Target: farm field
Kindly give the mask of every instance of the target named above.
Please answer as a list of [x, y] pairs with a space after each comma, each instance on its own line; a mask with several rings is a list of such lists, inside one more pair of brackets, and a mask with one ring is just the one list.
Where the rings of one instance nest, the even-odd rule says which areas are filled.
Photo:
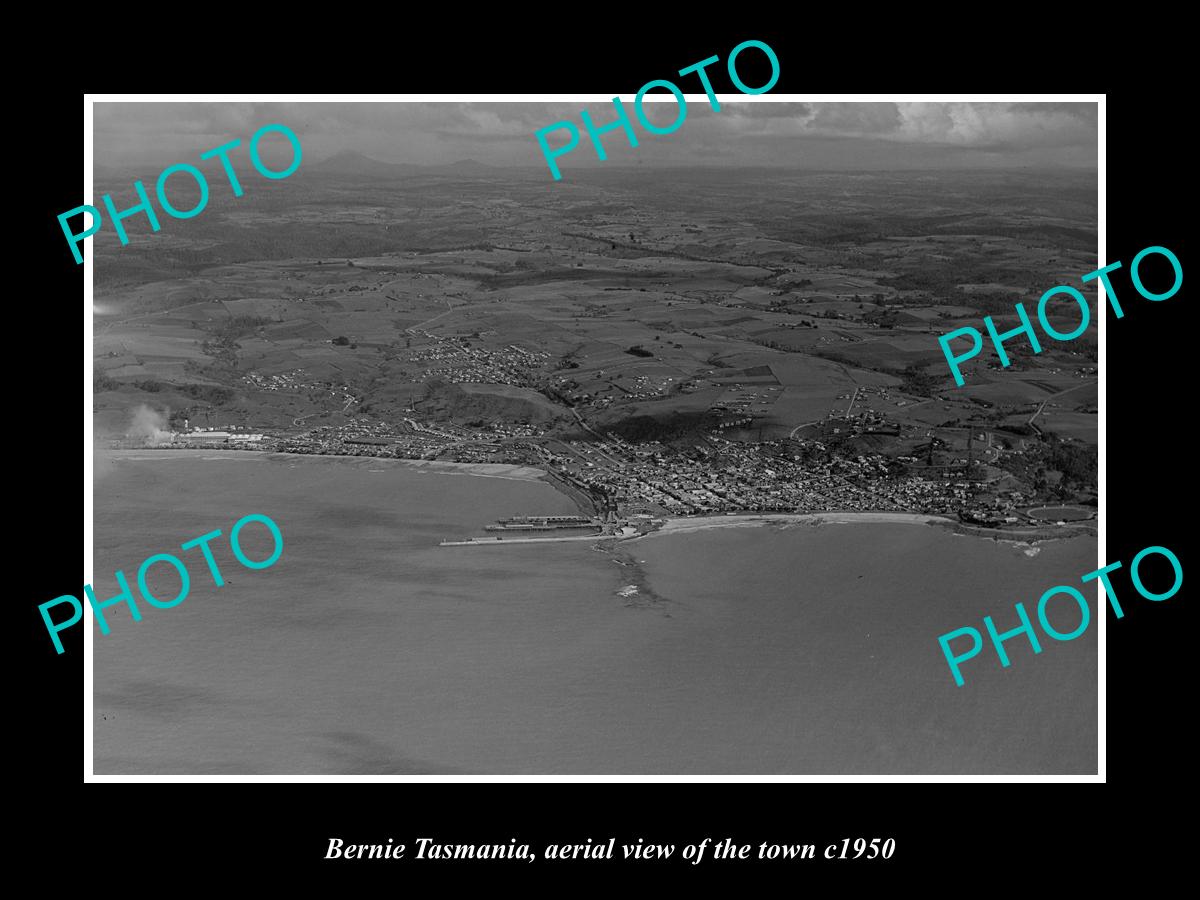
[[[1095, 326], [1071, 344], [1048, 343], [1039, 355], [1012, 344], [1013, 365], [1002, 369], [989, 349], [964, 366], [967, 386], [955, 387], [936, 336], [990, 314], [1003, 323], [1016, 301], [1035, 302], [1042, 291], [1093, 267], [1095, 175], [1069, 172], [882, 172], [850, 179], [830, 173], [776, 170], [758, 172], [597, 170], [580, 173], [566, 189], [518, 169], [466, 175], [432, 168], [382, 181], [358, 179], [333, 167], [317, 167], [232, 203], [218, 201], [179, 238], [175, 222], [122, 248], [96, 241], [95, 409], [100, 436], [121, 437], [136, 409], [151, 405], [172, 420], [279, 433], [373, 422], [404, 427], [404, 417], [544, 429], [552, 439], [580, 436], [576, 412], [601, 433], [643, 416], [724, 422], [743, 439], [830, 439], [855, 418], [890, 436], [868, 442], [895, 452], [920, 446], [934, 429], [972, 424], [1096, 447]], [[1035, 470], [1013, 464], [1015, 478], [1032, 479]], [[736, 195], [737, 221], [723, 213]]]

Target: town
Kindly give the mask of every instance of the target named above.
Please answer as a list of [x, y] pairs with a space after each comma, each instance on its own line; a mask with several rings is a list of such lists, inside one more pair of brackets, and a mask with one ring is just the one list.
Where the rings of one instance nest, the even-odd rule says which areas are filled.
[[[757, 441], [733, 441], [722, 436], [726, 427], [742, 420], [722, 420], [692, 443], [625, 440], [613, 432], [583, 440], [563, 440], [527, 424], [473, 428], [442, 422], [424, 422], [405, 415], [399, 422], [363, 421], [274, 435], [233, 428], [209, 428], [176, 433], [152, 443], [156, 449], [224, 448], [284, 453], [533, 465], [546, 471], [553, 482], [569, 491], [609, 534], [632, 523], [643, 532], [665, 517], [742, 513], [804, 513], [861, 511], [915, 512], [956, 518], [965, 524], [996, 528], [1075, 523], [1092, 518], [1085, 507], [1048, 506], [1054, 498], [1001, 487], [1002, 474], [986, 463], [1002, 452], [1011, 458], [1034, 454], [1033, 450], [986, 448], [937, 465], [949, 443], [931, 437], [919, 456], [837, 452], [831, 444], [809, 436]], [[888, 422], [870, 410], [854, 416], [832, 414], [821, 425], [829, 440], [888, 431]], [[968, 443], [990, 444], [990, 435], [971, 433]], [[114, 446], [144, 446], [144, 442], [124, 440]]]
[[[215, 288], [207, 276], [152, 283], [120, 316], [101, 318], [93, 390], [99, 429], [117, 446], [268, 452], [534, 466], [608, 536], [678, 517], [734, 514], [900, 512], [946, 517], [963, 529], [1030, 539], [1095, 530], [1097, 357], [1094, 322], [1079, 338], [1028, 355], [1011, 342], [1008, 364], [978, 359], [971, 383], [958, 388], [947, 372], [935, 336], [987, 312], [1006, 316], [1012, 296], [1027, 297], [1066, 270], [1083, 271], [1094, 244], [1085, 228], [1036, 245], [993, 235], [984, 269], [975, 232], [929, 236], [910, 228], [911, 213], [895, 205], [919, 176], [891, 174], [853, 185], [855, 209], [893, 209], [886, 222], [856, 212], [834, 222], [813, 213], [810, 238], [784, 241], [792, 222], [775, 204], [775, 182], [742, 187], [752, 226], [729, 222], [647, 182], [631, 195], [590, 189], [591, 202], [557, 191], [549, 218], [523, 216], [539, 189], [518, 179], [508, 186], [529, 203], [463, 183], [472, 201], [443, 219], [434, 214], [446, 185], [413, 183], [407, 214], [387, 216], [369, 193], [348, 202], [343, 215], [364, 246], [397, 245], [381, 255], [329, 256], [297, 245], [277, 259], [232, 266]], [[968, 210], [1006, 194], [1003, 180], [972, 180], [960, 203]], [[138, 409], [153, 409], [163, 420], [148, 428], [130, 427]], [[481, 222], [478, 239], [463, 240], [463, 208]], [[281, 193], [276, 212], [286, 220], [293, 214]], [[1074, 176], [1045, 176], [1047, 190]], [[133, 265], [128, 252], [109, 262]]]

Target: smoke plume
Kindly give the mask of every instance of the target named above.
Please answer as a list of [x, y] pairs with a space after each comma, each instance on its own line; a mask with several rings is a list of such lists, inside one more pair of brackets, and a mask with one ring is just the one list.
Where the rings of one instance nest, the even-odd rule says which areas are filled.
[[167, 429], [167, 418], [165, 414], [143, 404], [133, 410], [131, 425], [128, 436], [135, 440], [141, 440], [148, 444], [153, 445], [170, 442], [173, 434]]

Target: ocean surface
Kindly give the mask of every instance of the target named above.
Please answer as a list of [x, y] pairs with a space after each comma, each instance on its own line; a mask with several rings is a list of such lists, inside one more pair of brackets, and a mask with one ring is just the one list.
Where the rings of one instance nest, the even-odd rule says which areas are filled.
[[[192, 575], [191, 593], [180, 606], [162, 611], [143, 603], [141, 623], [114, 606], [109, 636], [94, 635], [94, 759], [97, 774], [266, 774], [575, 773], [580, 774], [1095, 773], [1097, 764], [1097, 644], [1095, 623], [1075, 642], [1043, 641], [1037, 656], [1022, 637], [1008, 642], [1012, 666], [1004, 670], [990, 648], [964, 665], [965, 686], [956, 688], [936, 636], [993, 615], [1002, 630], [1018, 624], [1012, 604], [1022, 600], [1032, 615], [1042, 591], [1097, 568], [1094, 538], [1045, 543], [1038, 552], [925, 525], [869, 524], [736, 528], [651, 537], [599, 552], [590, 542], [442, 548], [438, 541], [469, 536], [502, 515], [575, 513], [571, 501], [541, 481], [444, 473], [376, 459], [199, 454], [97, 454], [95, 497], [95, 590], [101, 599], [117, 593], [114, 568], [134, 579], [142, 559], [159, 552], [182, 554]], [[285, 549], [275, 566], [254, 572], [236, 563], [226, 539], [231, 525], [248, 513], [265, 513], [280, 525]], [[197, 550], [181, 553], [179, 544], [219, 527], [224, 534], [211, 545], [227, 585], [215, 587]], [[264, 559], [271, 547], [266, 531], [251, 524], [240, 536], [250, 558]], [[169, 566], [155, 566], [150, 587], [169, 600], [178, 590]], [[1077, 623], [1067, 603], [1051, 620], [1066, 632]]]

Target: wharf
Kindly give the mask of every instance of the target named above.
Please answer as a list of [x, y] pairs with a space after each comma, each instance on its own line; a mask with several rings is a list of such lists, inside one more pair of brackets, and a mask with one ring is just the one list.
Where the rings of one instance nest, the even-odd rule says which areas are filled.
[[500, 546], [518, 544], [554, 542], [572, 542], [606, 540], [620, 539], [620, 535], [612, 534], [598, 533], [593, 535], [579, 536], [547, 537], [478, 538], [456, 541], [441, 541], [438, 546]]

